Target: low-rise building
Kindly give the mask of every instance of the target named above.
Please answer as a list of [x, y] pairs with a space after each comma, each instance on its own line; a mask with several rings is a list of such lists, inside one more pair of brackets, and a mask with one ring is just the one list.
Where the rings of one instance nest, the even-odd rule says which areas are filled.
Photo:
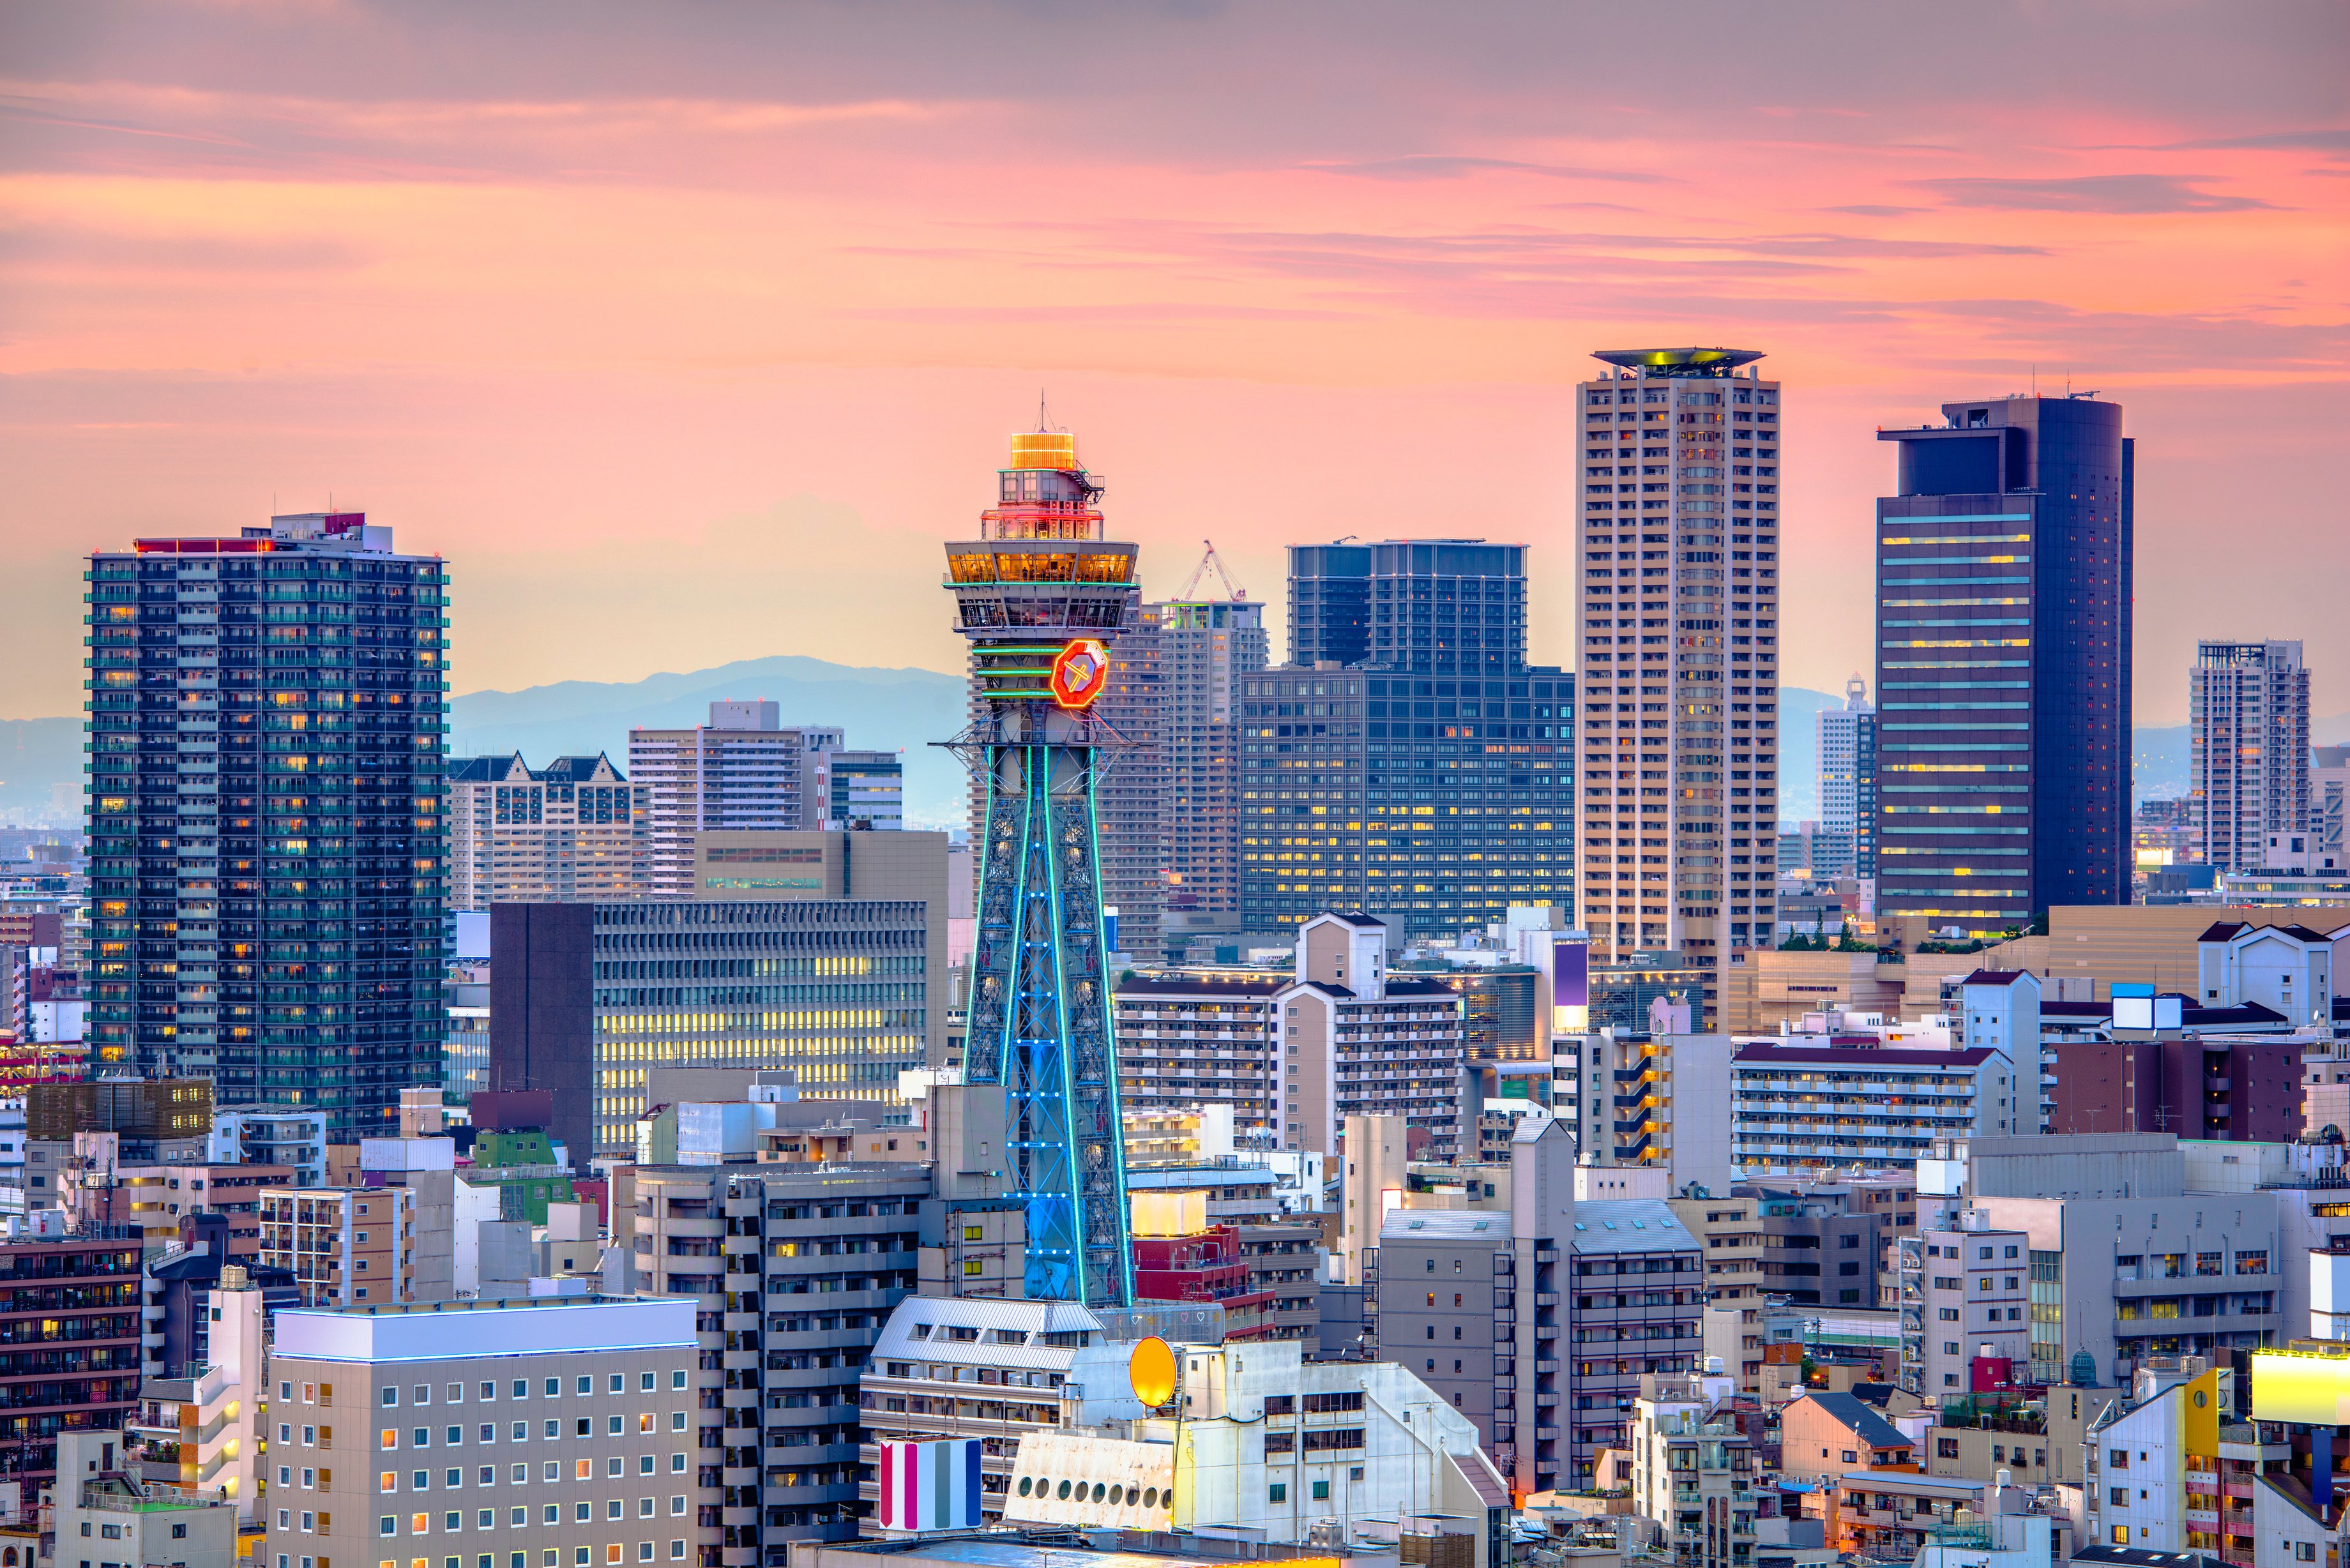
[[[1473, 1568], [1504, 1568], [1509, 1562], [1510, 1497], [1503, 1479], [1479, 1448], [1474, 1428], [1405, 1368], [1381, 1362], [1304, 1363], [1293, 1344], [1174, 1345], [1180, 1417], [1136, 1419], [1130, 1438], [1050, 1430], [1022, 1433], [1000, 1506], [1006, 1523], [1237, 1535], [1274, 1544], [1352, 1547], [1364, 1542], [1357, 1522], [1378, 1517], [1467, 1537], [1459, 1561]], [[1119, 1381], [1122, 1368], [1099, 1374]]]
[[270, 1488], [255, 1563], [296, 1568], [301, 1559], [360, 1563], [555, 1552], [560, 1563], [717, 1563], [723, 1532], [715, 1453], [719, 1429], [694, 1390], [701, 1350], [691, 1301], [571, 1296], [287, 1310], [277, 1314], [270, 1359]]
[[1909, 1470], [1878, 1469], [1854, 1471], [1832, 1478], [1835, 1513], [1830, 1542], [1839, 1550], [1871, 1561], [1889, 1563], [1914, 1560], [1921, 1549], [1950, 1529], [1981, 1520], [1991, 1484], [1956, 1478], [1934, 1477]]
[[1810, 1391], [1788, 1403], [1780, 1410], [1781, 1474], [1828, 1484], [1853, 1469], [1899, 1469], [1914, 1466], [1914, 1444], [1908, 1437], [1889, 1423], [1880, 1412], [1848, 1393]]
[[304, 1306], [363, 1306], [415, 1300], [416, 1197], [411, 1188], [387, 1187], [270, 1188], [261, 1191], [259, 1262], [292, 1272]]
[[[878, 1476], [879, 1444], [980, 1436], [982, 1439], [981, 1515], [989, 1524], [1003, 1519], [1020, 1444], [1028, 1436], [1140, 1417], [1146, 1410], [1131, 1393], [1126, 1368], [1137, 1334], [1076, 1303], [922, 1297], [904, 1299], [889, 1316], [869, 1355], [858, 1394], [867, 1477]], [[862, 1482], [863, 1514], [869, 1519], [879, 1496], [877, 1480]]]
[[[621, 1168], [613, 1192], [616, 1264], [625, 1264], [621, 1288], [691, 1299], [700, 1363], [691, 1381], [711, 1439], [699, 1461], [721, 1493], [720, 1568], [758, 1568], [789, 1546], [854, 1538], [867, 1505], [858, 1500], [859, 1384], [889, 1312], [916, 1288], [918, 1269], [938, 1258], [939, 1288], [1016, 1289], [1024, 1270], [1023, 1248], [1002, 1234], [963, 1241], [964, 1225], [932, 1201], [932, 1172], [923, 1165], [885, 1161], [846, 1165], [764, 1164]], [[990, 1213], [988, 1221], [1018, 1220], [1018, 1214]]]
[[109, 1562], [125, 1565], [170, 1563], [174, 1568], [234, 1568], [238, 1561], [238, 1514], [234, 1502], [215, 1490], [189, 1490], [151, 1484], [134, 1469], [122, 1433], [108, 1430], [68, 1430], [57, 1434], [58, 1471], [54, 1484], [45, 1494], [45, 1516], [54, 1541], [54, 1562]]
[[1631, 1424], [1632, 1490], [1637, 1508], [1659, 1528], [1659, 1547], [1688, 1568], [1751, 1568], [1754, 1555], [1758, 1459], [1751, 1441], [1734, 1420], [1721, 1417], [1735, 1396], [1732, 1378], [1721, 1374], [1644, 1378]]

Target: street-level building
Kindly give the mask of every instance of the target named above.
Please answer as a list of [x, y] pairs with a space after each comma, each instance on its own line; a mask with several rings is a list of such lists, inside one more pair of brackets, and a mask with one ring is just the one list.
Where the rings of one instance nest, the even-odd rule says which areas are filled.
[[1283, 1546], [1361, 1540], [1356, 1522], [1371, 1518], [1443, 1521], [1430, 1532], [1468, 1537], [1461, 1561], [1474, 1568], [1506, 1568], [1511, 1497], [1502, 1478], [1478, 1446], [1476, 1428], [1436, 1397], [1409, 1369], [1386, 1362], [1302, 1362], [1294, 1345], [1176, 1345], [1179, 1420], [1160, 1416], [1135, 1422], [1130, 1438], [1051, 1430], [1023, 1434], [1002, 1506], [1006, 1523], [1217, 1533], [1230, 1530]]
[[[1137, 1333], [1074, 1302], [919, 1297], [903, 1300], [889, 1315], [873, 1349], [858, 1393], [867, 1476], [879, 1476], [879, 1443], [981, 1438], [981, 1507], [983, 1522], [1003, 1520], [1022, 1442], [1030, 1436], [1139, 1417], [1147, 1412], [1131, 1394], [1127, 1367]], [[879, 1481], [868, 1479], [861, 1487], [865, 1527], [872, 1531]]]
[[1759, 1461], [1752, 1441], [1724, 1409], [1734, 1398], [1734, 1379], [1721, 1374], [1644, 1378], [1631, 1423], [1632, 1487], [1635, 1508], [1659, 1528], [1661, 1548], [1689, 1568], [1752, 1568], [1754, 1557]]
[[[720, 1494], [720, 1568], [764, 1568], [795, 1543], [854, 1539], [866, 1506], [859, 1499], [858, 1386], [889, 1313], [916, 1288], [922, 1206], [932, 1199], [931, 1169], [915, 1162], [622, 1167], [614, 1189], [615, 1232], [626, 1249], [628, 1289], [690, 1300], [700, 1362], [690, 1381], [716, 1439], [701, 1458]], [[965, 1241], [957, 1224], [951, 1250], [943, 1216], [936, 1238], [948, 1288], [989, 1287], [1021, 1279], [1020, 1250], [999, 1234]]]
[[170, 1563], [175, 1568], [234, 1568], [238, 1561], [238, 1512], [235, 1501], [216, 1489], [185, 1490], [151, 1483], [137, 1470], [121, 1431], [88, 1429], [62, 1431], [57, 1436], [58, 1474], [40, 1512], [55, 1543], [55, 1562], [112, 1562], [123, 1566]]

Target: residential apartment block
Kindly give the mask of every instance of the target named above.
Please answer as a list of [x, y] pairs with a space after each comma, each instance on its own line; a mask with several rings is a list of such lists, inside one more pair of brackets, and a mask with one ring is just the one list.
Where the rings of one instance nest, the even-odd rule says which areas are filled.
[[1645, 1376], [1699, 1371], [1705, 1294], [1704, 1246], [1659, 1199], [1577, 1199], [1573, 1140], [1565, 1127], [1554, 1119], [1528, 1117], [1513, 1138], [1507, 1207], [1388, 1210], [1363, 1268], [1368, 1294], [1366, 1341], [1383, 1358], [1399, 1362], [1473, 1421], [1512, 1487], [1531, 1491], [1593, 1485], [1601, 1450], [1626, 1446], [1629, 1416]]
[[497, 902], [615, 900], [646, 896], [651, 890], [649, 829], [645, 787], [629, 783], [604, 756], [559, 758], [545, 769], [530, 769], [519, 754], [453, 759], [449, 763], [449, 815], [451, 826], [451, 909], [483, 912]]
[[1908, 1168], [1928, 1154], [1935, 1138], [2010, 1135], [2037, 1124], [2019, 1106], [2037, 1096], [2020, 1085], [2013, 1065], [2002, 1053], [1981, 1046], [1947, 1051], [1753, 1044], [1740, 1047], [1733, 1061], [1733, 1158], [1749, 1171], [1815, 1169], [1844, 1166]]
[[1753, 1444], [1724, 1409], [1735, 1397], [1732, 1378], [1718, 1375], [1646, 1376], [1633, 1407], [1630, 1437], [1635, 1508], [1657, 1524], [1675, 1562], [1694, 1568], [1750, 1568], [1753, 1562], [1761, 1465]]
[[[120, 1428], [137, 1404], [141, 1373], [141, 1289], [139, 1243], [99, 1237], [12, 1240], [0, 1243], [0, 1318], [50, 1344], [25, 1343], [0, 1353], [10, 1391], [10, 1423], [0, 1434], [0, 1473], [33, 1496], [57, 1474], [58, 1432], [70, 1428]], [[71, 1345], [71, 1361], [54, 1345]]]
[[365, 1188], [269, 1188], [260, 1193], [258, 1261], [265, 1267], [286, 1269], [294, 1275], [303, 1305], [328, 1307], [375, 1305], [417, 1300], [417, 1200], [412, 1188], [389, 1185]]
[[447, 571], [439, 557], [396, 554], [390, 530], [354, 513], [284, 514], [231, 538], [152, 538], [89, 557], [89, 1039], [94, 1063], [211, 1078], [223, 1100], [291, 1103], [328, 1109], [338, 1138], [382, 1129], [395, 1112], [400, 1088], [439, 1077], [448, 843], [442, 776]]
[[[691, 1298], [698, 1365], [690, 1380], [707, 1430], [696, 1468], [714, 1488], [723, 1533], [717, 1562], [728, 1568], [764, 1568], [794, 1542], [854, 1540], [868, 1506], [859, 1501], [859, 1384], [889, 1314], [916, 1289], [922, 1210], [934, 1195], [930, 1168], [918, 1162], [865, 1161], [809, 1165], [631, 1166], [614, 1188], [615, 1231], [629, 1249], [630, 1285], [639, 1291]], [[941, 1292], [1020, 1277], [1019, 1251], [1001, 1235], [965, 1244], [955, 1226], [951, 1280], [932, 1286]]]
[[1758, 379], [1755, 350], [1662, 348], [1596, 353], [1609, 371], [1577, 387], [1582, 565], [1575, 615], [1581, 671], [1578, 925], [1591, 931], [1596, 956], [1610, 963], [1636, 951], [1675, 951], [1704, 973], [1703, 1014], [1718, 1018], [1734, 951], [1773, 945], [1777, 836], [1780, 383]]
[[830, 755], [844, 749], [843, 731], [827, 727], [782, 728], [777, 703], [762, 700], [713, 701], [707, 724], [685, 730], [637, 729], [630, 733], [629, 768], [645, 819], [652, 896], [662, 898], [692, 898], [693, 835], [708, 829], [794, 830], [821, 828], [830, 805]]
[[1128, 977], [1118, 991], [1121, 1103], [1136, 1113], [1170, 1113], [1216, 1103], [1232, 1107], [1235, 1130], [1263, 1135], [1279, 1149], [1335, 1155], [1347, 1115], [1397, 1116], [1429, 1132], [1432, 1158], [1446, 1158], [1459, 1142], [1465, 1010], [1461, 993], [1441, 977], [1397, 974], [1388, 969], [1385, 925], [1357, 912], [1318, 914], [1300, 932], [1295, 979], [1265, 975], [1225, 979], [1190, 971]]

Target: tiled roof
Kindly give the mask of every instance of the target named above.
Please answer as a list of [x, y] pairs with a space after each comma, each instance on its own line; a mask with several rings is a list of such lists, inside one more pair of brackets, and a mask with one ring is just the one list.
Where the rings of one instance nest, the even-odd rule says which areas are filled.
[[1861, 1442], [1873, 1449], [1913, 1449], [1912, 1440], [1869, 1406], [1844, 1392], [1810, 1391], [1802, 1397], [1850, 1432]]

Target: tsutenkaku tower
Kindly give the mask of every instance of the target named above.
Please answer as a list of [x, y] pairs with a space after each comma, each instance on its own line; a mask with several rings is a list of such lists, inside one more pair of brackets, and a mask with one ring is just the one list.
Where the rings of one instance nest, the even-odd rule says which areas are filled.
[[1026, 1296], [1121, 1308], [1133, 1298], [1125, 1168], [1101, 895], [1097, 805], [1105, 745], [1118, 740], [1090, 711], [1109, 682], [1107, 645], [1135, 613], [1137, 546], [1104, 541], [1099, 483], [1080, 466], [1073, 434], [1041, 432], [1013, 436], [1011, 464], [1000, 472], [1000, 504], [983, 513], [980, 539], [946, 545], [958, 629], [971, 643], [975, 719], [956, 746], [979, 775], [983, 794], [976, 934], [964, 1063], [965, 1083], [1003, 1086], [1011, 1183], [1026, 1208]]

